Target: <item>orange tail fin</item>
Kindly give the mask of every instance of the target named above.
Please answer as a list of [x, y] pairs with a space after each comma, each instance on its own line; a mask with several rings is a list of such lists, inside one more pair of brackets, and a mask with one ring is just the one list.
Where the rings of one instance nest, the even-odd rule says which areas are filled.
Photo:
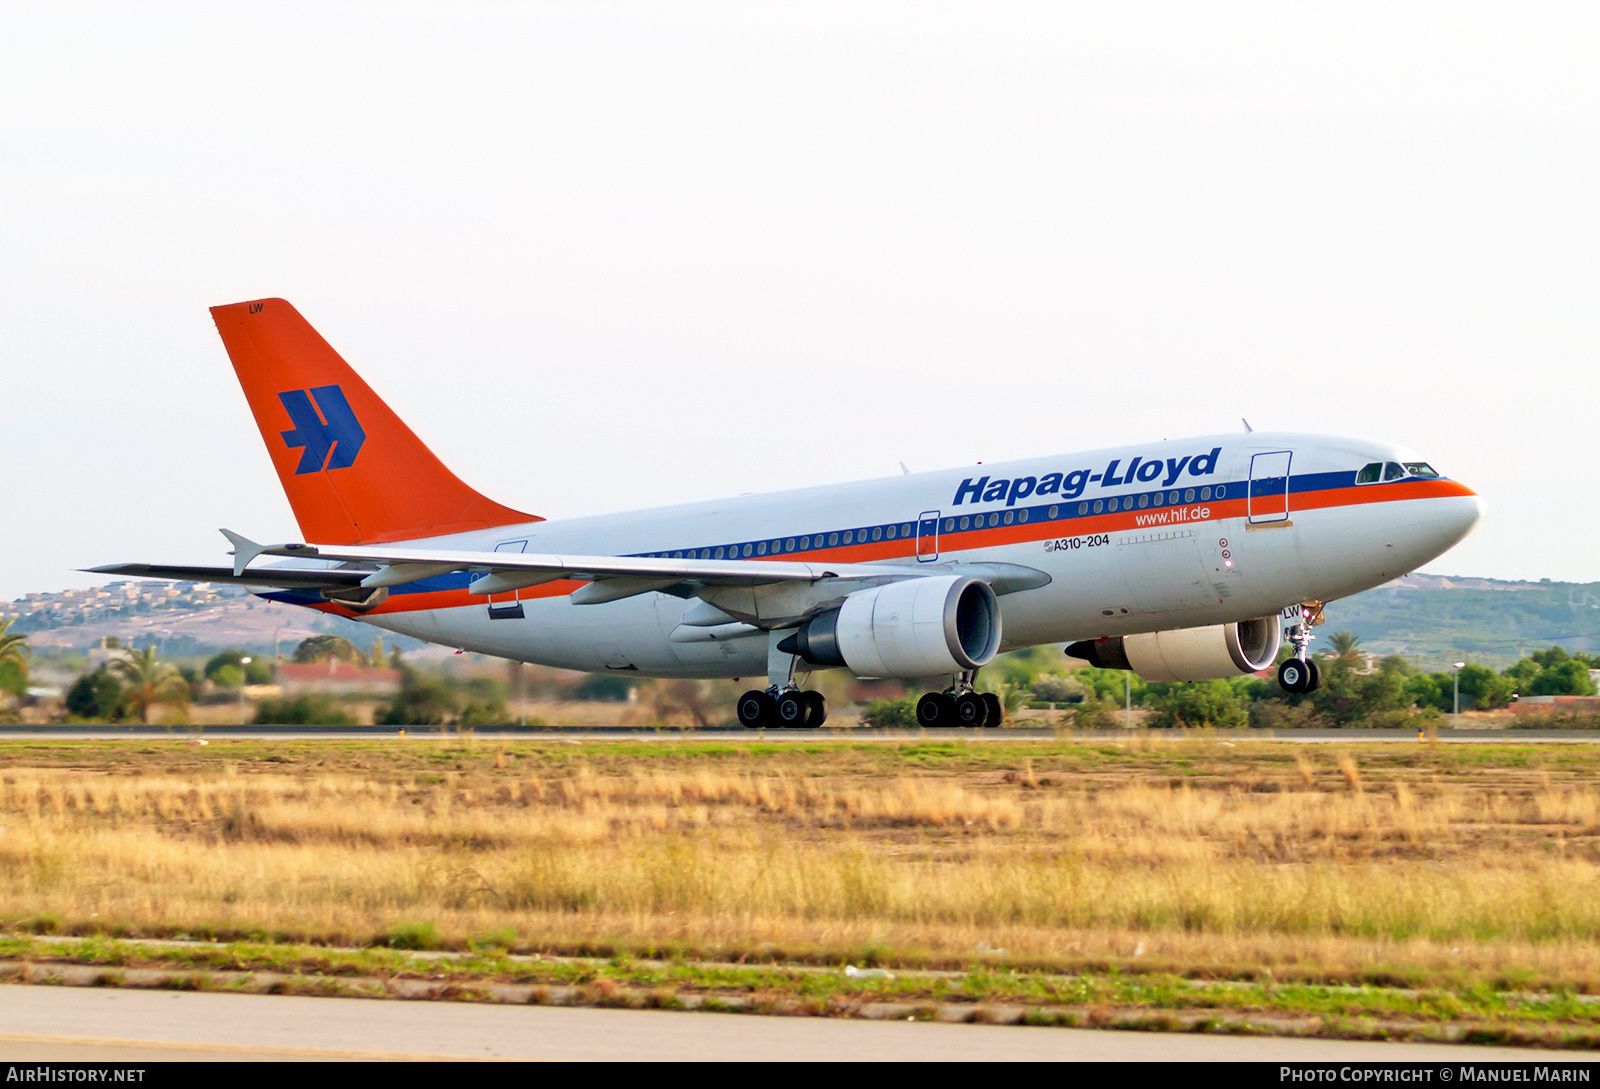
[[445, 466], [287, 301], [268, 299], [213, 307], [211, 312], [306, 541], [331, 544], [381, 543], [543, 520], [500, 505], [467, 486]]

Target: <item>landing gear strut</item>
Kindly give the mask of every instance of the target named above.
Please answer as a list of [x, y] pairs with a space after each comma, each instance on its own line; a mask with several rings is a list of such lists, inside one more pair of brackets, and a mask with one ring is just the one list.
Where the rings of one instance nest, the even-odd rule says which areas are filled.
[[1293, 656], [1283, 662], [1278, 669], [1279, 684], [1284, 690], [1292, 694], [1304, 694], [1316, 691], [1320, 684], [1320, 669], [1309, 653], [1309, 644], [1314, 638], [1310, 629], [1322, 623], [1323, 602], [1314, 602], [1301, 605], [1299, 621], [1289, 629], [1288, 638], [1293, 648]]
[[777, 650], [777, 645], [788, 632], [770, 632], [768, 667], [769, 686], [764, 690], [751, 690], [741, 696], [736, 706], [739, 723], [748, 729], [775, 728], [818, 728], [827, 720], [827, 700], [817, 691], [801, 691], [794, 682], [795, 656]]
[[998, 697], [991, 693], [979, 693], [973, 687], [977, 670], [954, 676], [951, 686], [943, 692], [928, 693], [919, 700], [916, 710], [918, 724], [925, 728], [952, 727], [983, 728], [1000, 726], [1004, 717], [1004, 709]]

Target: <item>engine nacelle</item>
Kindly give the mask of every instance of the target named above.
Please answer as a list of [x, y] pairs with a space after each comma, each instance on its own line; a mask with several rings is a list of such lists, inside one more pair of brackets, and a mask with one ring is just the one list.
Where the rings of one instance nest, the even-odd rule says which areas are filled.
[[1151, 682], [1190, 681], [1233, 677], [1257, 672], [1274, 664], [1283, 638], [1277, 616], [1232, 623], [1079, 642], [1068, 647], [1066, 653], [1102, 668], [1130, 669]]
[[1001, 635], [1001, 619], [996, 595], [985, 582], [967, 576], [917, 577], [849, 594], [839, 610], [816, 617], [778, 645], [781, 651], [797, 654], [816, 667], [844, 666], [860, 676], [910, 678], [973, 670], [989, 663], [997, 653]]

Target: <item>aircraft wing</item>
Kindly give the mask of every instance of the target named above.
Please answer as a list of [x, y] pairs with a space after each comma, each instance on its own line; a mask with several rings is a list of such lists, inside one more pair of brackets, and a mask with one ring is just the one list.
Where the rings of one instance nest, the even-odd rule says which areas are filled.
[[462, 569], [478, 575], [468, 588], [474, 594], [502, 593], [563, 578], [592, 582], [573, 596], [576, 603], [595, 603], [682, 582], [700, 585], [751, 586], [790, 581], [814, 582], [829, 579], [911, 578], [927, 574], [925, 570], [901, 564], [823, 564], [776, 560], [717, 560], [467, 551], [303, 544], [260, 545], [224, 530], [235, 546], [234, 579], [274, 576], [282, 569], [246, 569], [258, 555], [358, 564], [371, 570], [336, 573], [360, 575], [358, 584], [366, 589], [398, 585]]
[[[815, 563], [778, 560], [715, 560], [650, 557], [567, 555], [300, 544], [261, 545], [225, 529], [221, 532], [235, 545], [232, 568], [188, 567], [141, 564], [119, 564], [87, 569], [94, 573], [167, 578], [293, 589], [319, 589], [343, 599], [353, 592], [396, 586], [462, 570], [476, 575], [468, 589], [473, 594], [499, 594], [567, 578], [589, 583], [571, 594], [574, 604], [598, 604], [672, 586], [755, 586], [786, 582], [818, 582], [826, 580], [896, 580], [954, 573], [967, 574], [990, 583], [998, 595], [1033, 588], [1051, 581], [1046, 573], [1008, 563], [921, 565], [882, 563]], [[250, 567], [261, 555], [341, 564], [336, 567]]]

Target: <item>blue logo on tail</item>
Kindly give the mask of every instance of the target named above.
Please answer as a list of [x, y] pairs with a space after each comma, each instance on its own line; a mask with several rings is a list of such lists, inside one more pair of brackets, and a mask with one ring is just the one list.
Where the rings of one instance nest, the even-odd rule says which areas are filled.
[[366, 436], [340, 387], [331, 385], [304, 390], [291, 390], [278, 394], [295, 427], [280, 434], [290, 449], [303, 447], [304, 451], [295, 471], [297, 475], [351, 467], [365, 442]]

